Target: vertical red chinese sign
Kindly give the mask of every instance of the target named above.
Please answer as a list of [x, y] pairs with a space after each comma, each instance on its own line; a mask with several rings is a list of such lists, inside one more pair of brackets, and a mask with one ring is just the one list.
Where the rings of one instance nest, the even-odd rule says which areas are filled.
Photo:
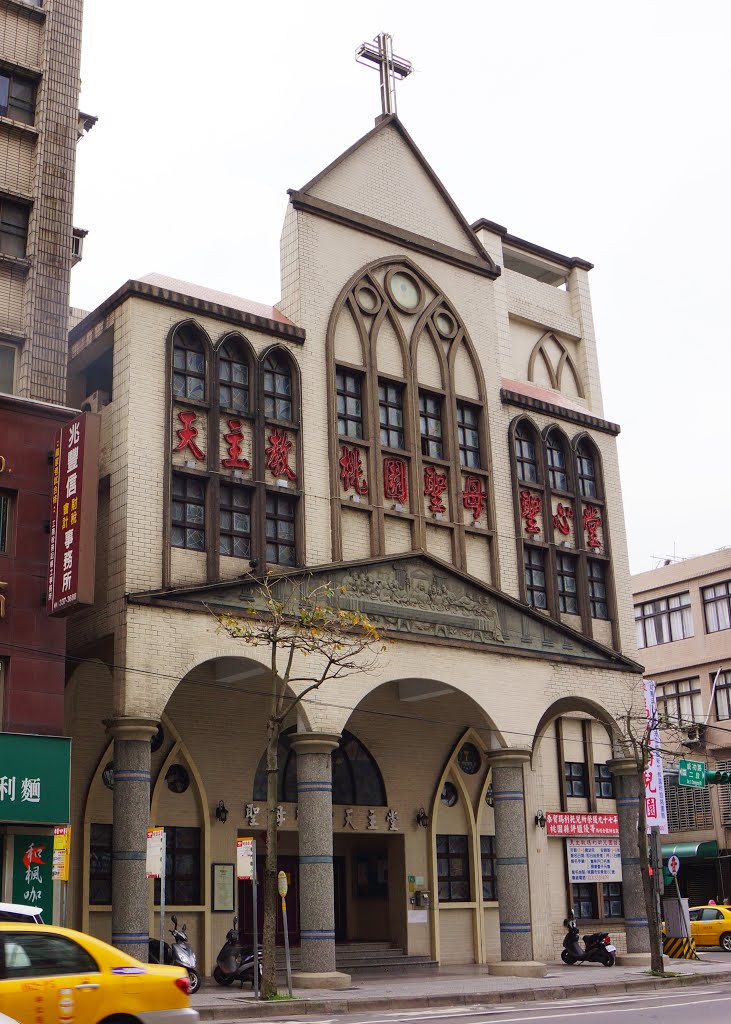
[[54, 448], [53, 477], [47, 591], [47, 611], [51, 614], [62, 614], [79, 605], [93, 604], [94, 586], [100, 418], [89, 414], [83, 414], [61, 428], [57, 435]]

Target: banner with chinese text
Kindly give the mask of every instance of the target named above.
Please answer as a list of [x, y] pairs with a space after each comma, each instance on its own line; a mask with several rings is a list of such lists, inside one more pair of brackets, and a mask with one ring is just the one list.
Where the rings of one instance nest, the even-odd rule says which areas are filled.
[[620, 842], [618, 838], [590, 839], [571, 839], [566, 842], [570, 879], [571, 883], [592, 883], [618, 881], [622, 881]]
[[98, 466], [100, 423], [99, 417], [84, 413], [61, 428], [56, 437], [53, 456], [53, 473], [47, 590], [47, 611], [51, 614], [64, 614], [78, 606], [93, 604], [98, 486]]
[[68, 737], [39, 736], [0, 732], [0, 822], [59, 824], [68, 824], [69, 818], [70, 751], [71, 741]]
[[49, 835], [14, 835], [13, 840], [13, 869], [12, 902], [40, 909], [43, 914], [44, 923], [48, 924], [52, 923], [53, 896], [52, 871], [53, 837]]
[[650, 680], [643, 680], [645, 714], [648, 725], [648, 741], [649, 754], [648, 763], [644, 773], [647, 831], [658, 825], [662, 834], [668, 834], [667, 813], [663, 769], [658, 723], [658, 716], [655, 692], [655, 683]]
[[565, 836], [573, 835], [584, 836], [615, 836], [619, 835], [618, 817], [616, 813], [609, 813], [603, 814], [589, 813], [546, 812], [546, 830], [548, 835]]

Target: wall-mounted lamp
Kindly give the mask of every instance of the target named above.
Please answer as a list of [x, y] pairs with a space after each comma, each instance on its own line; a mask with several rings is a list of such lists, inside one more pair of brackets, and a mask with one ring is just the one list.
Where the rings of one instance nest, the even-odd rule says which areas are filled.
[[223, 800], [220, 800], [215, 810], [216, 819], [222, 823], [226, 822], [228, 815], [228, 809], [226, 808]]
[[423, 806], [418, 809], [416, 816], [416, 821], [417, 825], [422, 827], [427, 828], [429, 824], [429, 817], [425, 810]]
[[540, 829], [545, 829], [546, 825], [546, 817], [543, 810], [539, 809], [535, 816], [535, 822], [536, 826], [542, 828]]

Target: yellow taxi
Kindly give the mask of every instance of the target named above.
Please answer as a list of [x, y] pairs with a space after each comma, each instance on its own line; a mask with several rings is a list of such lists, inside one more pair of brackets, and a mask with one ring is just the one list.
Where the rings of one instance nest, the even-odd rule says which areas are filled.
[[196, 1024], [200, 1016], [189, 1005], [189, 978], [184, 968], [144, 964], [92, 936], [66, 928], [17, 922], [0, 924], [0, 1005], [2, 1011], [21, 1024], [168, 1024]]
[[723, 905], [706, 905], [689, 909], [691, 936], [699, 946], [720, 945], [725, 951], [731, 951], [731, 907]]

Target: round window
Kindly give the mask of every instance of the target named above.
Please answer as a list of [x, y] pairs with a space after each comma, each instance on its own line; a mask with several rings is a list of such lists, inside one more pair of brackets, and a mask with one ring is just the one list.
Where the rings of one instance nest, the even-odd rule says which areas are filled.
[[480, 770], [481, 764], [480, 754], [474, 744], [470, 743], [464, 743], [457, 756], [457, 760], [460, 768], [465, 774], [474, 775]]
[[165, 777], [165, 781], [171, 792], [178, 794], [182, 794], [188, 789], [190, 782], [188, 773], [185, 767], [180, 764], [172, 764], [168, 770]]
[[367, 286], [363, 286], [358, 289], [356, 295], [357, 301], [361, 309], [366, 313], [375, 313], [380, 305], [380, 300], [375, 290]]
[[456, 334], [457, 326], [455, 320], [449, 313], [444, 310], [440, 310], [436, 315], [434, 321], [438, 331], [444, 338], [452, 338]]
[[448, 807], [452, 807], [458, 802], [459, 796], [456, 786], [448, 781], [444, 783], [440, 799], [442, 803]]
[[422, 300], [421, 289], [418, 283], [412, 276], [402, 272], [396, 272], [390, 277], [389, 286], [392, 297], [403, 310], [411, 312], [416, 310], [420, 305]]

